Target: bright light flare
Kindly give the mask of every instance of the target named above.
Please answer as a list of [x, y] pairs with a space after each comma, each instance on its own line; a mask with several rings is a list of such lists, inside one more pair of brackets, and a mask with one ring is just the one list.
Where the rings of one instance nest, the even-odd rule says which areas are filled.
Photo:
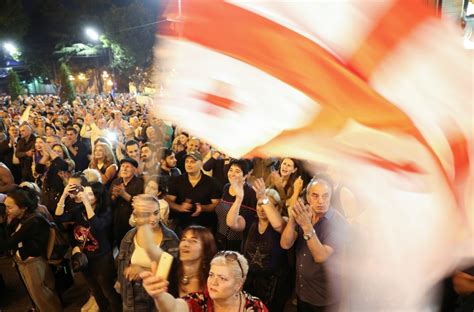
[[19, 53], [18, 52], [18, 50], [14, 44], [10, 42], [6, 42], [5, 44], [4, 42], [4, 46], [3, 44], [5, 50], [11, 55]]
[[99, 41], [99, 33], [94, 29], [89, 27], [85, 29], [85, 31], [86, 35], [93, 41]]

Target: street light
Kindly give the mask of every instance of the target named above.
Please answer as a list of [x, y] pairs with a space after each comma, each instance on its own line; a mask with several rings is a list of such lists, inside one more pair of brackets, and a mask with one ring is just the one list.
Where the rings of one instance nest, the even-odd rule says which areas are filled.
[[14, 44], [10, 42], [5, 42], [3, 46], [6, 51], [12, 56], [18, 53], [18, 50]]
[[[104, 41], [105, 38], [103, 34], [99, 34], [96, 30], [90, 27], [85, 28], [85, 32], [88, 38], [93, 41], [97, 42], [102, 41]], [[112, 72], [112, 77], [116, 76], [115, 75], [115, 71], [112, 64], [112, 50], [110, 46], [109, 47], [105, 46], [105, 43], [101, 42], [104, 43], [99, 45], [104, 49], [104, 50], [107, 54], [108, 60], [108, 66], [111, 68]], [[107, 72], [105, 70], [104, 72], [106, 76], [107, 77], [102, 76], [104, 83], [105, 83], [109, 76]], [[99, 73], [99, 72], [97, 72], [97, 76], [100, 80]], [[97, 66], [99, 66], [99, 61], [97, 61]], [[99, 89], [101, 89], [100, 86]]]
[[85, 30], [86, 35], [93, 41], [99, 41], [99, 33], [94, 29], [90, 27], [87, 27]]

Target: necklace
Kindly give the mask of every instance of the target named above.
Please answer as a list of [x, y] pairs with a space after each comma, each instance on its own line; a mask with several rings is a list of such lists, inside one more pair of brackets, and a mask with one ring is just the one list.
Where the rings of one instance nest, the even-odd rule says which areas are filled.
[[187, 275], [185, 274], [181, 280], [181, 283], [184, 285], [188, 285], [190, 283], [190, 279], [198, 274], [196, 273], [192, 273], [194, 274]]

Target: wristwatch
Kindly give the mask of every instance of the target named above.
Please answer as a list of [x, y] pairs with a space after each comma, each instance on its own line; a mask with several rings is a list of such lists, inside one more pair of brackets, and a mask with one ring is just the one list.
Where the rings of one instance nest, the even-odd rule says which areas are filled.
[[304, 240], [308, 241], [314, 234], [315, 236], [315, 232], [314, 227], [309, 234], [303, 234], [303, 236]]
[[263, 205], [267, 205], [269, 203], [269, 199], [270, 198], [266, 197], [264, 198], [257, 203], [259, 206]]

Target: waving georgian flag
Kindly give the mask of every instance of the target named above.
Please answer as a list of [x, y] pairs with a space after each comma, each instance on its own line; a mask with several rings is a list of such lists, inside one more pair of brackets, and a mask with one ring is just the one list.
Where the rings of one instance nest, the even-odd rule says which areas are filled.
[[[427, 303], [420, 298], [459, 258], [473, 254], [472, 245], [462, 245], [472, 239], [473, 115], [472, 74], [473, 58], [462, 47], [461, 31], [443, 22], [420, 0], [364, 1], [252, 1], [190, 0], [180, 3], [180, 13], [172, 6], [168, 13], [169, 23], [159, 28], [156, 62], [162, 74], [158, 78], [162, 91], [156, 101], [157, 112], [234, 157], [285, 155], [330, 164], [339, 168], [357, 195], [357, 216], [354, 220], [366, 233], [357, 245], [360, 254], [348, 264], [348, 300], [351, 308], [417, 309]], [[364, 289], [363, 295], [353, 296], [353, 289]]]

